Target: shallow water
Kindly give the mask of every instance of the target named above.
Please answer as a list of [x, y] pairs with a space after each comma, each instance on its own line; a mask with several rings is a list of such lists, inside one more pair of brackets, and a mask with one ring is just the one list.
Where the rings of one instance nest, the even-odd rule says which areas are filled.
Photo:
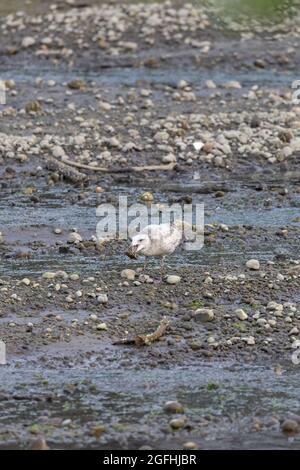
[[[2, 198], [0, 205], [0, 225], [7, 240], [19, 249], [30, 243], [38, 242], [40, 249], [33, 249], [32, 258], [27, 260], [7, 257], [0, 259], [1, 275], [8, 275], [12, 274], [22, 278], [26, 275], [41, 275], [46, 269], [74, 271], [74, 266], [82, 272], [100, 271], [104, 269], [119, 269], [127, 262], [122, 248], [105, 259], [101, 259], [98, 255], [87, 256], [79, 252], [76, 254], [55, 256], [45, 248], [55, 245], [57, 240], [66, 241], [69, 229], [75, 226], [86, 240], [96, 235], [96, 226], [99, 219], [96, 214], [97, 203], [95, 198], [81, 203], [70, 203], [67, 198], [68, 191], [49, 191], [42, 192], [40, 188], [41, 199], [40, 203], [32, 205], [23, 197], [22, 193]], [[212, 212], [205, 216], [205, 224], [216, 223], [225, 224], [229, 227], [236, 227], [240, 225], [252, 226], [266, 230], [276, 230], [283, 226], [298, 227], [299, 207], [279, 207], [273, 206], [269, 208], [245, 206], [238, 207], [238, 201], [233, 212], [235, 198], [239, 198], [242, 193], [236, 192], [227, 197], [227, 209], [224, 203], [209, 202], [207, 196], [195, 195], [194, 202], [205, 202], [205, 210], [209, 208]], [[263, 260], [272, 258], [274, 251], [268, 240], [256, 242], [246, 247], [236, 246], [235, 241], [228, 239], [223, 242], [222, 246], [206, 247], [197, 252], [178, 251], [168, 259], [168, 265], [172, 266], [185, 265], [192, 265], [203, 266], [230, 262], [235, 259], [244, 260], [250, 257], [258, 257]], [[130, 187], [114, 186], [110, 189], [112, 194], [128, 194], [129, 199], [128, 204], [136, 201], [140, 192], [140, 188]], [[276, 250], [287, 249], [285, 240], [277, 240]], [[59, 227], [65, 232], [59, 237], [52, 234], [55, 227]], [[167, 193], [156, 193], [157, 201], [164, 201]], [[297, 254], [297, 244], [293, 248], [289, 246], [289, 255]], [[131, 264], [140, 266], [140, 260]], [[157, 264], [153, 260], [152, 265]]]
[[[134, 86], [138, 80], [145, 80], [153, 84], [163, 84], [175, 87], [180, 80], [188, 78], [189, 82], [194, 86], [198, 86], [203, 84], [212, 78], [212, 71], [200, 67], [190, 66], [188, 71], [184, 68], [154, 70], [129, 66], [119, 67], [118, 66], [98, 68], [91, 63], [88, 69], [84, 68], [80, 70], [80, 75], [87, 81], [92, 81], [100, 85], [119, 86], [121, 82], [123, 86]], [[241, 70], [233, 70], [229, 63], [227, 71], [223, 64], [222, 67], [216, 66], [213, 69], [213, 79], [217, 86], [232, 80], [236, 80], [242, 83], [246, 87], [250, 87], [254, 85], [273, 87], [285, 86], [290, 88], [292, 82], [300, 77], [296, 71], [275, 72], [272, 70], [260, 70], [255, 73], [251, 73]], [[66, 71], [57, 71], [52, 68], [48, 68], [47, 64], [41, 64], [38, 69], [34, 66], [27, 70], [17, 68], [6, 67], [1, 70], [1, 78], [4, 80], [13, 78], [16, 83], [23, 84], [33, 82], [38, 76], [46, 80], [54, 80], [61, 84], [69, 81], [74, 78], [74, 74]], [[181, 54], [186, 55], [186, 50]]]
[[[256, 448], [264, 449], [273, 448], [297, 449], [300, 444], [300, 437], [290, 438], [283, 435], [279, 429], [268, 429], [268, 424], [262, 434], [251, 430], [253, 418], [257, 418], [264, 422], [274, 416], [283, 416], [292, 410], [296, 413], [300, 412], [299, 398], [300, 390], [299, 367], [284, 371], [280, 377], [270, 368], [215, 361], [187, 368], [138, 370], [133, 373], [120, 369], [100, 369], [94, 367], [92, 373], [89, 367], [58, 371], [30, 369], [1, 369], [1, 379], [5, 384], [5, 393], [16, 394], [15, 390], [26, 383], [22, 399], [10, 399], [0, 403], [1, 415], [0, 422], [2, 427], [9, 423], [12, 415], [18, 415], [14, 426], [19, 430], [19, 422], [34, 424], [45, 409], [49, 415], [75, 419], [76, 425], [83, 425], [98, 415], [103, 422], [110, 423], [111, 429], [124, 427], [124, 441], [115, 447], [129, 448], [135, 442], [151, 444], [161, 449], [180, 448], [179, 442], [187, 436], [192, 440], [196, 440], [202, 449], [225, 448], [239, 449]], [[171, 436], [167, 433], [156, 442], [155, 435], [151, 433], [152, 423], [159, 421], [163, 427], [170, 418], [163, 411], [164, 402], [171, 399], [178, 400], [186, 406], [188, 421], [191, 425], [190, 432], [183, 431], [170, 442]], [[66, 411], [66, 403], [70, 402], [68, 395], [56, 396], [49, 404], [42, 399], [56, 390], [62, 390], [69, 384], [77, 384], [79, 391], [72, 396], [72, 407]], [[81, 446], [77, 441], [77, 447], [106, 448], [109, 443], [100, 438], [97, 443], [83, 433]], [[210, 416], [210, 435], [205, 437], [205, 426], [198, 425], [202, 418]], [[90, 388], [98, 391], [85, 398], [84, 387], [80, 392], [80, 384], [88, 383]], [[60, 447], [61, 443], [54, 436], [48, 440], [53, 447]], [[72, 437], [65, 440], [64, 446], [72, 445]], [[43, 400], [34, 405], [36, 396]], [[156, 387], [157, 383], [161, 384], [158, 396]], [[76, 416], [72, 415], [76, 408]], [[31, 411], [24, 413], [25, 409]]]

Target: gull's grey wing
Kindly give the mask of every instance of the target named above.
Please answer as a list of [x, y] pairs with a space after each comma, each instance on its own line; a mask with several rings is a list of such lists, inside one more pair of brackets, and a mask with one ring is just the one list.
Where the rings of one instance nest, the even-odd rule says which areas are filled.
[[171, 228], [170, 228], [169, 224], [160, 224], [162, 225], [152, 224], [154, 225], [149, 225], [144, 228], [141, 232], [142, 233], [147, 234], [152, 242], [154, 242], [165, 238], [170, 236], [171, 232]]

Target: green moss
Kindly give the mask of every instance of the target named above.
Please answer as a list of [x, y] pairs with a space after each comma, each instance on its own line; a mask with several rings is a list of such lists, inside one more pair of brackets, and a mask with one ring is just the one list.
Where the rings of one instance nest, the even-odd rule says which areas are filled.
[[237, 322], [233, 324], [233, 327], [242, 332], [246, 332], [247, 331], [247, 327], [245, 323], [239, 322]]
[[209, 391], [213, 391], [219, 389], [219, 385], [215, 383], [209, 383], [207, 386], [207, 390]]
[[30, 426], [29, 425], [28, 431], [32, 434], [36, 435], [40, 433], [41, 431], [41, 429], [39, 425], [38, 424], [34, 424]]
[[187, 307], [193, 310], [197, 310], [198, 308], [202, 308], [203, 306], [203, 302], [199, 300], [194, 300], [188, 304]]

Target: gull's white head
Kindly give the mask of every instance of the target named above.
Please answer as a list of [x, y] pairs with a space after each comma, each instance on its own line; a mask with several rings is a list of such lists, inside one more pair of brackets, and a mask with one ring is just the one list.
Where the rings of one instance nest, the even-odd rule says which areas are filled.
[[139, 233], [133, 237], [132, 238], [131, 246], [135, 249], [136, 249], [136, 253], [140, 253], [139, 252], [144, 250], [149, 247], [151, 243], [150, 240], [149, 235], [148, 235], [145, 233]]
[[148, 248], [151, 244], [151, 242], [149, 236], [146, 234], [138, 233], [140, 234], [135, 235], [132, 239], [131, 247], [130, 247], [133, 254], [136, 255], [141, 252], [142, 252]]

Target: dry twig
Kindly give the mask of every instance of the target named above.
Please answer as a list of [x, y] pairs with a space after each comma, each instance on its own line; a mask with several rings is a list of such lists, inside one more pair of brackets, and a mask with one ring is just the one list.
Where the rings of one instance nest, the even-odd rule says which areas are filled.
[[72, 161], [64, 157], [63, 162], [64, 164], [78, 168], [97, 172], [116, 173], [129, 172], [152, 171], [166, 171], [173, 170], [176, 164], [172, 162], [168, 164], [162, 165], [156, 165], [136, 166], [120, 168], [112, 168], [102, 167], [84, 164]]
[[84, 182], [87, 178], [87, 176], [83, 173], [73, 168], [72, 168], [63, 161], [60, 161], [53, 157], [49, 156], [46, 159], [45, 163], [45, 167], [49, 170], [56, 171], [60, 174], [66, 179], [69, 180], [74, 183]]
[[129, 345], [134, 344], [137, 346], [149, 345], [154, 342], [156, 341], [164, 335], [166, 331], [170, 324], [170, 320], [168, 320], [165, 316], [161, 321], [157, 329], [152, 333], [144, 335], [138, 335], [134, 337], [130, 338], [126, 338], [122, 340], [113, 343], [113, 344], [118, 345]]

